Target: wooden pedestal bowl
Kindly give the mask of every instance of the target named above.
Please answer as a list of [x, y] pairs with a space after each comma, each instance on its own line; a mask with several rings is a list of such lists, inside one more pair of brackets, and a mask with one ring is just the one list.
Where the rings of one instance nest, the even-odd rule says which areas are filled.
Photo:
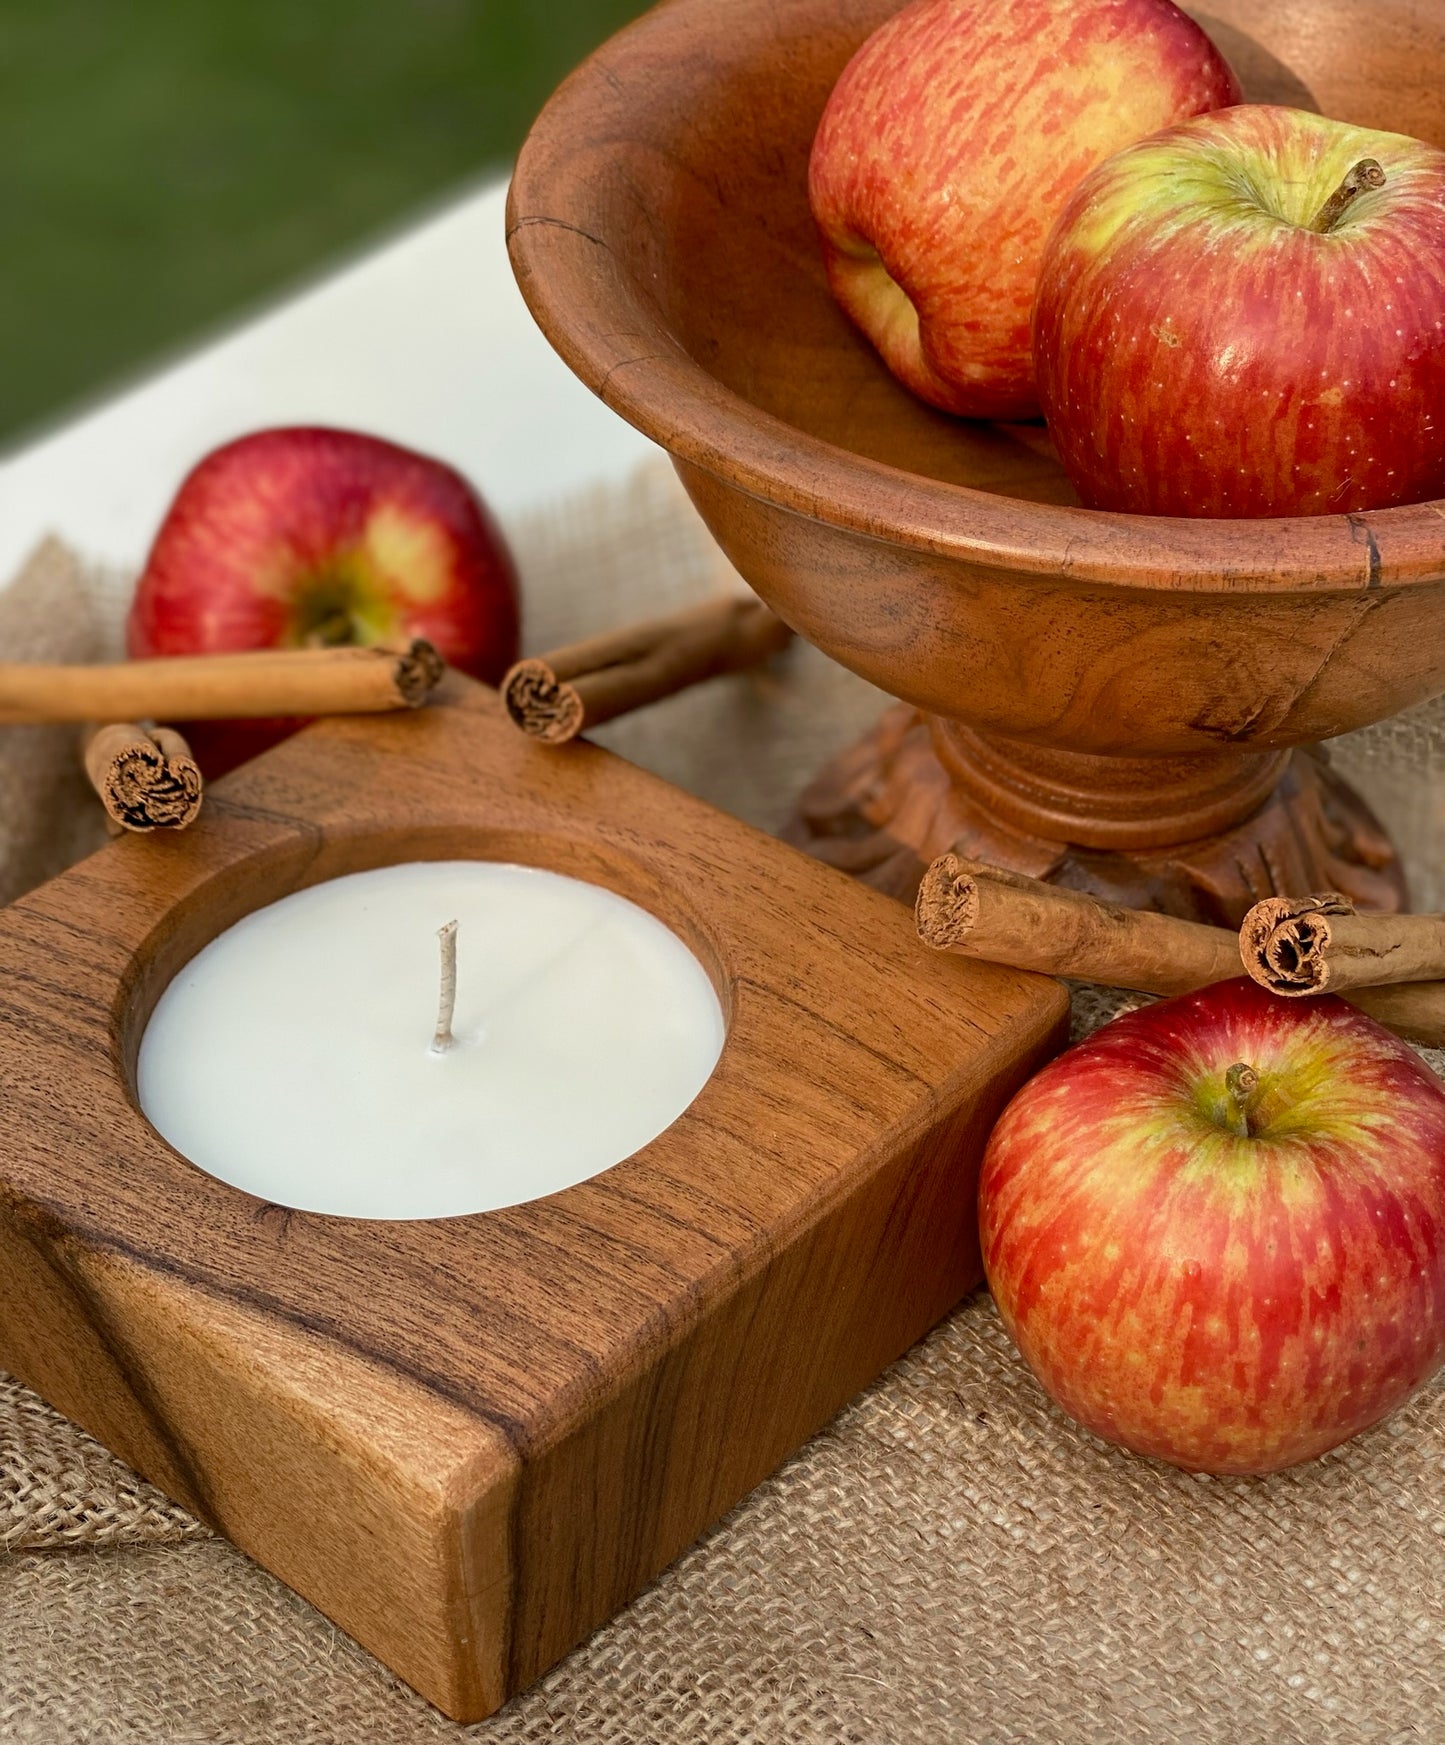
[[[806, 199], [806, 161], [818, 117], [839, 71], [896, 0], [670, 0], [613, 39], [561, 86], [536, 123], [516, 168], [509, 213], [511, 261], [534, 316], [571, 368], [616, 410], [669, 450], [690, 495], [739, 572], [803, 636], [904, 702], [805, 793], [792, 839], [906, 897], [928, 859], [949, 847], [1110, 896], [1233, 924], [1262, 895], [1334, 887], [1375, 908], [1403, 907], [1405, 884], [1378, 823], [1309, 744], [1382, 718], [1445, 689], [1445, 503], [1375, 513], [1243, 523], [1101, 514], [1078, 507], [1042, 426], [969, 423], [935, 413], [899, 387], [831, 300]], [[1214, 0], [1198, 16], [1236, 67], [1252, 100], [1284, 102], [1445, 144], [1445, 11], [1439, 0]]]

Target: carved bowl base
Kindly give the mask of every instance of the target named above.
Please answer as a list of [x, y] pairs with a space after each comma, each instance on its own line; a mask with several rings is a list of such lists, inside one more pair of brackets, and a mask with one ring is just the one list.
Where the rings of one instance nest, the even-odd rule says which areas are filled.
[[[1076, 787], [1050, 806], [1038, 788], [1002, 780], [983, 741], [970, 761], [969, 735], [901, 703], [886, 713], [872, 732], [829, 764], [806, 789], [783, 835], [792, 844], [886, 892], [911, 903], [927, 863], [949, 850], [1125, 904], [1237, 928], [1250, 906], [1267, 896], [1339, 891], [1363, 908], [1397, 913], [1409, 904], [1399, 858], [1378, 820], [1351, 787], [1332, 771], [1323, 748], [1313, 747], [1243, 765], [1234, 788], [1243, 809], [1232, 816], [1222, 793], [1192, 815], [1215, 826], [1207, 832], [1160, 843], [1159, 818], [1170, 816], [1173, 789], [1153, 809], [1138, 777], [1147, 759], [1072, 758], [1073, 769], [1098, 767], [1101, 821], [1091, 832]], [[1091, 845], [1028, 830], [1027, 821], [1080, 814], [1080, 834], [1095, 835]], [[1130, 775], [1130, 813], [1137, 822], [1109, 815], [1110, 798], [1120, 790], [1119, 770]], [[1161, 783], [1176, 771], [1160, 762]]]

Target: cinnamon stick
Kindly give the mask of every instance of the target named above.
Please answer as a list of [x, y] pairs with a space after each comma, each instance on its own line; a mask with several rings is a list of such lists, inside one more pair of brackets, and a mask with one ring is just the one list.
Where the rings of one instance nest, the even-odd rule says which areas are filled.
[[431, 644], [418, 640], [406, 648], [362, 647], [261, 651], [139, 660], [109, 665], [72, 666], [0, 663], [0, 723], [229, 719], [382, 712], [420, 706], [438, 682], [445, 667]]
[[1269, 898], [1254, 906], [1245, 917], [1240, 936], [1240, 952], [1246, 970], [1258, 983], [1283, 996], [1295, 997], [1367, 986], [1426, 981], [1445, 977], [1445, 916], [1359, 914], [1345, 897], [1328, 893], [1305, 898]]
[[792, 632], [760, 601], [729, 597], [619, 629], [515, 664], [503, 678], [502, 697], [509, 717], [521, 731], [548, 744], [563, 744], [581, 732], [714, 677], [751, 668], [786, 645]]
[[112, 822], [123, 829], [142, 833], [160, 829], [183, 829], [195, 819], [202, 803], [202, 775], [183, 736], [167, 727], [144, 728], [131, 722], [101, 726], [89, 739], [83, 754], [84, 767]]
[[929, 866], [918, 893], [915, 914], [919, 935], [927, 944], [962, 955], [1055, 975], [1153, 994], [1178, 994], [1240, 974], [1237, 938], [1227, 930], [1170, 916], [1111, 905], [1087, 895], [946, 853]]
[[[1174, 995], [1240, 974], [1240, 939], [1227, 929], [1108, 904], [1090, 896], [946, 853], [930, 865], [920, 888], [915, 913], [919, 936], [935, 948], [1018, 968], [1150, 994]], [[1344, 993], [1344, 999], [1407, 1040], [1432, 1047], [1445, 1046], [1445, 979], [1429, 979], [1400, 985], [1354, 988]]]
[[1345, 1000], [1407, 1041], [1434, 1048], [1445, 1047], [1445, 980], [1430, 980], [1394, 985], [1356, 988], [1343, 994]]

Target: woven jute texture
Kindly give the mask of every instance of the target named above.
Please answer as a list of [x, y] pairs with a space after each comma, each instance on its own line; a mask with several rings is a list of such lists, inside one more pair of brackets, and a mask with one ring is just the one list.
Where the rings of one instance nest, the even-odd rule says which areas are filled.
[[[55, 1745], [414, 1745], [472, 1734], [495, 1745], [760, 1745], [1210, 1742], [1431, 1741], [1445, 1737], [1445, 1390], [1432, 1388], [1382, 1426], [1314, 1464], [1266, 1480], [1206, 1480], [1135, 1459], [1076, 1430], [1042, 1397], [980, 1293], [905, 1357], [621, 1614], [492, 1721], [464, 1730], [444, 1720], [298, 1598], [174, 1506], [16, 1384], [0, 1387], [0, 1740]], [[808, 648], [794, 648], [765, 672], [711, 685], [602, 732], [614, 748], [768, 828], [818, 763], [870, 722], [883, 699]], [[648, 470], [631, 486], [510, 527], [527, 589], [529, 647], [538, 648], [735, 583], [665, 473]], [[1445, 710], [1434, 704], [1339, 745], [1338, 762], [1374, 799], [1406, 851], [1419, 902], [1441, 904]], [[97, 648], [111, 647], [121, 590], [50, 548], [30, 596], [0, 596], [0, 630], [8, 648], [61, 598]], [[90, 803], [70, 788], [47, 817], [52, 836], [34, 876], [76, 851]], [[1076, 998], [1075, 1031], [1087, 1030], [1135, 998], [1084, 990]], [[0, 841], [35, 820], [35, 800], [0, 808]], [[0, 742], [0, 763], [30, 754]]]

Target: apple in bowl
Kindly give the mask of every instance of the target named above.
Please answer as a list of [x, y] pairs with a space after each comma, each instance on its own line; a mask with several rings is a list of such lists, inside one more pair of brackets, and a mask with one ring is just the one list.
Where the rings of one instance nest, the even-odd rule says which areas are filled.
[[870, 36], [846, 66], [828, 100], [811, 151], [808, 192], [834, 296], [907, 388], [944, 411], [978, 418], [1023, 419], [1039, 414], [1031, 361], [1030, 317], [1047, 233], [1075, 184], [1109, 153], [1184, 117], [1240, 101], [1238, 80], [1203, 30], [1168, 0], [914, 0]]
[[1110, 1023], [1048, 1065], [1013, 1098], [990, 1137], [980, 1173], [979, 1208], [984, 1267], [1003, 1321], [1041, 1384], [1069, 1414], [1100, 1437], [1183, 1467], [1217, 1473], [1264, 1473], [1316, 1456], [1380, 1419], [1430, 1378], [1445, 1358], [1445, 1091], [1419, 1058], [1387, 1031], [1335, 996], [1286, 1002], [1242, 978], [1147, 1007]]
[[1062, 464], [1087, 508], [1156, 515], [1232, 518], [1346, 514], [1445, 496], [1445, 152], [1425, 143], [1282, 107], [1249, 105], [1195, 118], [1120, 150], [1074, 190], [1050, 236], [1040, 277], [1033, 332], [1040, 396]]
[[[133, 658], [288, 647], [431, 643], [449, 664], [493, 685], [516, 658], [519, 616], [515, 570], [504, 539], [480, 497], [460, 474], [441, 461], [364, 433], [320, 427], [280, 427], [252, 433], [210, 452], [184, 479], [156, 535], [134, 595], [127, 623], [127, 649]], [[215, 776], [275, 743], [302, 723], [294, 721], [189, 724], [186, 733], [207, 776]]]

